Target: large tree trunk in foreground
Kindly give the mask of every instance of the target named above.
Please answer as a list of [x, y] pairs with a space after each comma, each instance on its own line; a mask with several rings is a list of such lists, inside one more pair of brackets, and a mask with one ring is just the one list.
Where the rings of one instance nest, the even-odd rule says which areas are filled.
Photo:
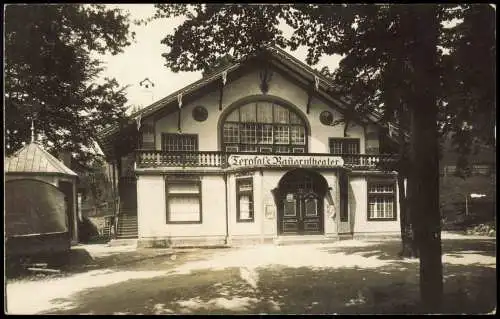
[[[409, 258], [418, 257], [418, 250], [414, 236], [414, 232], [412, 228], [411, 215], [409, 201], [410, 193], [404, 179], [407, 179], [410, 165], [408, 158], [408, 146], [405, 139], [404, 133], [401, 129], [398, 136], [399, 144], [399, 157], [397, 182], [398, 188], [398, 199], [400, 206], [400, 221], [401, 231], [402, 249], [400, 253], [399, 252], [400, 257], [405, 257]], [[404, 107], [398, 112], [399, 116], [399, 123], [405, 127], [409, 127], [409, 122], [406, 117]]]
[[401, 173], [399, 173], [397, 179], [398, 186], [399, 192], [400, 214], [401, 237], [402, 241], [402, 251], [398, 254], [402, 257], [406, 257], [409, 258], [418, 257], [418, 251], [414, 237], [414, 233], [412, 229], [410, 216], [410, 208], [408, 204], [408, 193], [405, 187], [405, 182], [404, 184], [405, 176]]
[[427, 312], [434, 312], [439, 311], [443, 292], [441, 251], [439, 197], [439, 177], [437, 153], [437, 142], [433, 127], [435, 122], [429, 123], [433, 116], [427, 112], [415, 110], [413, 116], [415, 130], [412, 135], [413, 163], [409, 186], [411, 206], [410, 216], [420, 257], [420, 287], [422, 300]]
[[425, 312], [432, 313], [440, 312], [443, 294], [443, 280], [441, 254], [439, 195], [438, 141], [437, 126], [437, 96], [436, 91], [439, 84], [439, 73], [437, 69], [437, 48], [439, 27], [436, 5], [422, 5], [413, 7], [414, 37], [413, 53], [409, 58], [414, 71], [414, 92], [410, 108], [411, 120], [410, 157], [411, 169], [409, 175], [410, 204], [411, 208], [411, 220], [414, 230], [420, 256], [420, 293]]

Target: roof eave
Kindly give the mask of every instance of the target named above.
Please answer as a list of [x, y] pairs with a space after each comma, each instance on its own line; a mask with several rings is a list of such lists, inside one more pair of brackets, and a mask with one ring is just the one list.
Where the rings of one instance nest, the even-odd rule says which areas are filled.
[[[171, 103], [175, 102], [180, 94], [187, 95], [212, 83], [221, 77], [223, 73], [237, 70], [244, 62], [239, 61], [227, 67], [218, 71], [206, 78], [203, 78], [190, 85], [178, 90], [171, 94], [128, 116], [128, 125], [133, 124], [132, 119], [139, 117], [146, 117], [152, 114]], [[312, 75], [311, 80], [312, 82], [316, 76], [319, 80], [319, 89], [325, 94], [341, 103], [346, 107], [350, 104], [349, 98], [344, 96], [336, 97], [332, 96], [332, 92], [328, 88], [338, 88], [338, 86], [330, 80], [322, 75], [318, 72], [283, 50], [274, 46], [265, 47], [277, 58], [281, 60], [285, 59], [284, 65], [289, 61], [304, 72]], [[118, 133], [120, 129], [118, 125], [114, 125], [98, 133], [98, 141], [105, 141], [110, 137]], [[376, 112], [373, 112], [364, 116], [374, 124], [385, 126], [380, 123], [381, 115]], [[253, 57], [247, 57], [241, 60], [248, 60]]]

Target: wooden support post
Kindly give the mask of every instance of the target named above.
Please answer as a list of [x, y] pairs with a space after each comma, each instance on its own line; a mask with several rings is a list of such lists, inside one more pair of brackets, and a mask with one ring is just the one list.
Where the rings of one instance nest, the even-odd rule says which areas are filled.
[[224, 86], [225, 85], [221, 84], [220, 89], [219, 104], [219, 111], [223, 110], [222, 109], [223, 94], [223, 90]]
[[308, 94], [308, 98], [306, 108], [306, 113], [309, 114], [310, 110], [310, 106], [312, 99], [312, 90], [309, 90]]
[[219, 111], [223, 110], [222, 109], [223, 93], [223, 89], [227, 79], [227, 73], [225, 70], [222, 75], [222, 80], [220, 88], [219, 106]]
[[178, 132], [180, 133], [182, 132], [181, 127], [181, 118], [182, 102], [182, 94], [181, 92], [178, 96], [178, 106], [179, 110], [178, 115]]

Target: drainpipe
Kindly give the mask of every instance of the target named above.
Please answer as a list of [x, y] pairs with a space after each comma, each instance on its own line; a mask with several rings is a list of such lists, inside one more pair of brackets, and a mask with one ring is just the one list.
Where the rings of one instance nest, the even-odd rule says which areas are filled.
[[341, 178], [341, 174], [345, 173], [341, 169], [337, 169], [337, 186], [335, 192], [335, 200], [337, 201], [336, 210], [336, 221], [337, 227], [336, 225], [337, 235], [337, 239], [340, 240], [341, 226], [340, 216], [342, 209], [342, 200], [340, 192], [340, 187], [342, 187]]
[[[263, 181], [263, 170], [259, 168], [258, 177], [259, 181], [258, 185], [259, 187], [259, 191], [258, 196], [259, 194], [258, 200], [259, 198], [261, 213], [260, 211], [261, 221], [261, 243], [263, 244], [265, 241], [265, 232], [264, 234], [265, 226], [264, 227], [265, 219], [265, 205], [262, 197]], [[254, 197], [254, 219], [255, 217], [255, 207], [256, 199], [254, 195]]]
[[224, 173], [223, 178], [224, 178], [225, 186], [225, 208], [226, 226], [226, 231], [225, 244], [228, 245], [229, 245], [229, 229], [228, 210], [228, 192], [227, 177], [227, 173]]
[[116, 179], [115, 164], [115, 160], [113, 159], [111, 163], [112, 173], [112, 181], [113, 195], [114, 203], [116, 200], [116, 196], [117, 192], [116, 187]]

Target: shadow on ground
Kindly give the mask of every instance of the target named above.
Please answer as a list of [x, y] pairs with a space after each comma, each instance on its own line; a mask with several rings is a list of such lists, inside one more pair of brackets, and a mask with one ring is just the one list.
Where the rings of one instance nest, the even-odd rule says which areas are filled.
[[[121, 251], [93, 256], [88, 250], [89, 245], [73, 247], [64, 260], [60, 260], [51, 256], [31, 256], [27, 264], [18, 258], [6, 261], [6, 280], [11, 281], [25, 280], [32, 281], [66, 277], [78, 274], [85, 273], [92, 270], [104, 269], [118, 271], [135, 270], [139, 267], [143, 270], [165, 270], [166, 266], [172, 267], [194, 259], [205, 258], [214, 252], [213, 250], [203, 251], [201, 253], [191, 254], [199, 251], [192, 249], [179, 250], [165, 249], [136, 249], [128, 251]], [[34, 263], [47, 263], [47, 268], [60, 271], [56, 273], [46, 272], [33, 272], [28, 270], [26, 265]], [[175, 259], [171, 257], [175, 254]]]
[[[327, 251], [332, 253], [341, 251], [346, 254], [361, 254], [391, 261], [388, 265], [372, 269], [355, 267], [351, 268], [326, 268], [316, 269], [308, 267], [295, 268], [272, 266], [257, 269], [258, 277], [256, 289], [242, 279], [240, 268], [230, 268], [220, 271], [203, 270], [190, 273], [129, 280], [103, 287], [89, 289], [56, 301], [65, 304], [64, 308], [60, 307], [44, 313], [57, 314], [244, 314], [272, 313], [295, 314], [372, 314], [419, 313], [418, 263], [398, 259], [399, 241], [388, 241], [365, 247], [353, 247], [331, 248]], [[443, 268], [445, 296], [443, 313], [459, 313], [474, 314], [491, 312], [496, 306], [496, 268], [473, 263], [468, 265], [445, 264]], [[464, 251], [473, 251], [485, 256], [495, 256], [495, 241], [443, 240], [443, 252], [460, 255]]]
[[[366, 257], [376, 257], [381, 260], [391, 260], [400, 259], [398, 254], [401, 250], [401, 243], [397, 240], [388, 240], [384, 241], [367, 241], [373, 245], [350, 247], [335, 247], [335, 246], [322, 249], [323, 251], [331, 253], [337, 253], [342, 252], [346, 254], [357, 254]], [[470, 251], [483, 256], [492, 257], [496, 257], [496, 246], [495, 239], [442, 239], [442, 254], [459, 255], [465, 252]]]
[[[6, 279], [21, 279], [34, 280], [37, 278], [42, 278], [66, 276], [68, 275], [93, 269], [97, 266], [92, 257], [85, 249], [72, 249], [66, 253], [23, 256], [7, 256], [5, 261], [6, 269], [5, 273]], [[30, 267], [48, 269], [47, 272], [40, 271], [38, 272], [34, 272], [29, 270]], [[51, 273], [50, 270], [59, 271], [59, 273]]]

